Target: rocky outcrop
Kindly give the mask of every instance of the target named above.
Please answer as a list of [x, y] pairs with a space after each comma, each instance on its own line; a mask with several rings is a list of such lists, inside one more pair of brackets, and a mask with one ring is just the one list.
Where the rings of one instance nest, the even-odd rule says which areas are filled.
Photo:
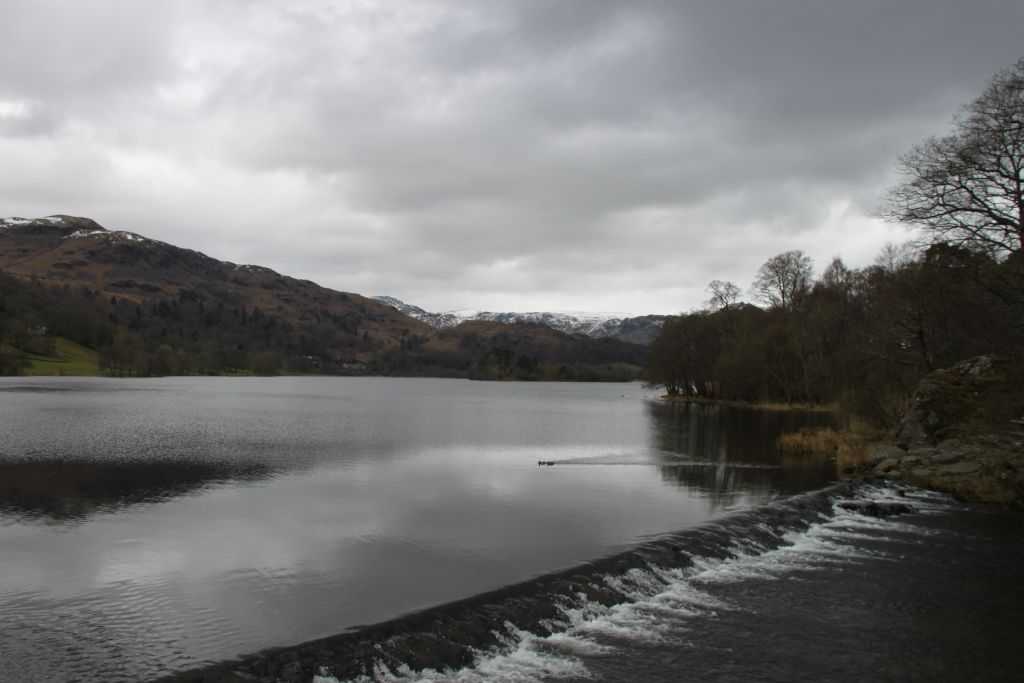
[[839, 508], [872, 517], [881, 518], [910, 513], [914, 511], [910, 505], [899, 503], [871, 501], [850, 500], [852, 501], [842, 501], [837, 504]]
[[876, 446], [867, 456], [867, 465], [876, 475], [950, 493], [962, 500], [1018, 505], [1024, 505], [1024, 376], [1020, 364], [989, 356], [964, 361], [948, 369], [933, 373], [920, 382], [912, 405], [903, 419], [894, 444]]

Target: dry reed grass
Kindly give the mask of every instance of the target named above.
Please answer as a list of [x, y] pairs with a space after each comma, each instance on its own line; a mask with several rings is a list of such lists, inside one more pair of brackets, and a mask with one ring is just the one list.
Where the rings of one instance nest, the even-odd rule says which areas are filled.
[[783, 454], [793, 456], [829, 456], [837, 453], [838, 435], [832, 428], [812, 427], [803, 427], [798, 432], [781, 434], [777, 439], [775, 444], [776, 450]]
[[852, 474], [864, 471], [867, 452], [873, 444], [891, 440], [891, 434], [873, 427], [860, 421], [854, 420], [845, 428], [838, 430], [826, 427], [805, 427], [794, 433], [781, 434], [776, 441], [776, 450], [784, 457], [794, 458], [801, 457], [835, 457], [837, 470], [841, 474]]

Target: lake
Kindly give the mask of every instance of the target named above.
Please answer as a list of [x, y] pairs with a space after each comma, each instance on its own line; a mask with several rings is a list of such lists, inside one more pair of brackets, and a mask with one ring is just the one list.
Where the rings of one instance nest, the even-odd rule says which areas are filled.
[[94, 378], [2, 378], [0, 387], [0, 681], [137, 681], [271, 647], [295, 644], [492, 590], [628, 550], [638, 544], [776, 499], [823, 486], [834, 478], [834, 466], [826, 462], [779, 462], [771, 446], [776, 434], [828, 416], [664, 404], [638, 384], [489, 383], [436, 379], [340, 378], [176, 378], [121, 380]]

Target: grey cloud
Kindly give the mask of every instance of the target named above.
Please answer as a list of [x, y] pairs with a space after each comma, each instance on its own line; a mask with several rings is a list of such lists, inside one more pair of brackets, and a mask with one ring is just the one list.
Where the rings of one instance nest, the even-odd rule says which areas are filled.
[[[31, 102], [34, 114], [15, 120], [0, 113], [0, 133], [15, 141], [1, 148], [28, 173], [0, 175], [0, 201], [22, 214], [76, 212], [236, 261], [258, 262], [343, 289], [392, 294], [436, 310], [510, 300], [536, 310], [561, 301], [600, 310], [632, 296], [634, 312], [670, 312], [703, 302], [707, 280], [749, 278], [764, 259], [787, 248], [804, 248], [821, 260], [850, 238], [836, 207], [855, 215], [871, 208], [891, 179], [894, 157], [925, 136], [943, 132], [958, 105], [971, 99], [992, 73], [1017, 59], [1024, 6], [1004, 0], [971, 3], [873, 0], [841, 4], [805, 0], [704, 2], [652, 0], [626, 4], [589, 0], [474, 3], [452, 0], [405, 2], [181, 2], [136, 8], [111, 0], [72, 3], [14, 0], [0, 10], [0, 102]], [[84, 180], [57, 162], [60, 153], [97, 170]]]
[[39, 101], [77, 103], [94, 112], [115, 94], [147, 89], [156, 79], [175, 68], [168, 25], [172, 24], [176, 13], [168, 7], [174, 3], [148, 4], [119, 2], [115, 0], [91, 0], [87, 2], [62, 2], [58, 0], [8, 0], [0, 11], [0, 92], [10, 96], [25, 96]]
[[29, 137], [54, 134], [61, 125], [63, 118], [58, 112], [34, 102], [21, 100], [22, 101], [0, 101], [0, 136], [16, 138], [21, 137]]

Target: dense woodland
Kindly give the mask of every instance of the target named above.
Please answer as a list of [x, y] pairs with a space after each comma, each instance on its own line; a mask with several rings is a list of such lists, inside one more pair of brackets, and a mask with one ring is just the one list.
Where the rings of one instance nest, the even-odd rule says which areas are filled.
[[970, 356], [991, 353], [1013, 356], [1021, 354], [1022, 324], [1022, 272], [1020, 255], [1001, 261], [952, 245], [933, 245], [917, 255], [889, 247], [869, 269], [849, 270], [837, 257], [816, 281], [811, 281], [811, 261], [798, 251], [772, 257], [760, 271], [759, 284], [766, 270], [784, 269], [782, 284], [791, 289], [785, 299], [776, 285], [766, 285], [762, 307], [714, 297], [708, 308], [670, 319], [652, 346], [646, 380], [665, 387], [669, 394], [758, 402], [839, 403], [884, 424], [900, 416], [920, 376]]
[[98, 352], [99, 371], [114, 376], [141, 376], [246, 373], [269, 375], [285, 372], [348, 375], [361, 374], [468, 377], [476, 379], [529, 380], [625, 381], [637, 378], [647, 356], [643, 347], [613, 339], [592, 339], [579, 335], [568, 335], [537, 325], [508, 325], [500, 323], [468, 323], [458, 328], [434, 332], [402, 330], [396, 343], [366, 329], [368, 320], [356, 312], [340, 315], [326, 309], [312, 312], [308, 320], [296, 323], [224, 292], [219, 295], [183, 288], [173, 297], [157, 296], [139, 301], [80, 285], [47, 286], [0, 272], [0, 374], [24, 373], [32, 355], [53, 356], [57, 339], [66, 339]]
[[646, 381], [676, 395], [734, 400], [840, 404], [879, 423], [892, 423], [902, 412], [921, 375], [975, 355], [998, 354], [1014, 359], [1024, 358], [1024, 252], [1022, 248], [1022, 219], [1024, 215], [1024, 59], [992, 80], [982, 95], [962, 110], [950, 135], [925, 141], [899, 159], [902, 181], [890, 192], [879, 214], [915, 229], [917, 240], [906, 246], [885, 248], [871, 267], [851, 271], [837, 256], [815, 281], [812, 261], [799, 250], [773, 256], [759, 269], [750, 293], [759, 306], [740, 302], [741, 290], [730, 282], [712, 281], [706, 308], [670, 319], [652, 346]]
[[[319, 353], [323, 353], [322, 337], [315, 329], [296, 331], [293, 326], [256, 308], [225, 306], [223, 301], [208, 305], [203, 296], [183, 289], [176, 298], [138, 302], [96, 291], [86, 286], [67, 285], [55, 288], [0, 273], [0, 337], [6, 341], [6, 353], [0, 355], [0, 373], [15, 374], [24, 368], [29, 354], [52, 355], [56, 338], [64, 338], [99, 352], [99, 368], [113, 376], [195, 374], [247, 371], [270, 375], [284, 368], [300, 369], [321, 364]], [[354, 338], [353, 344], [371, 345], [373, 340]]]

